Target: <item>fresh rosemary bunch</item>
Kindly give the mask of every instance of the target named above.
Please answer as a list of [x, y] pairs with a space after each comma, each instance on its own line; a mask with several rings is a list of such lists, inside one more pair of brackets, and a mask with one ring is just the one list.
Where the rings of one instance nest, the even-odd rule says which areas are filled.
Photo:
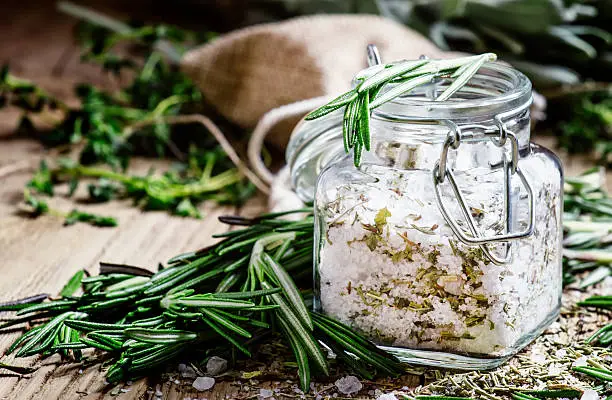
[[[46, 301], [40, 296], [0, 305], [0, 311], [16, 311], [18, 316], [0, 326], [0, 330], [27, 323], [31, 326], [7, 351], [18, 356], [61, 354], [80, 359], [84, 350], [91, 348], [105, 352], [113, 360], [105, 374], [110, 382], [144, 375], [169, 362], [181, 359], [203, 360], [209, 351], [240, 352], [249, 357], [253, 345], [266, 339], [270, 331], [280, 332], [295, 353], [302, 390], [308, 391], [311, 373], [328, 374], [329, 366], [325, 348], [331, 349], [339, 361], [362, 376], [372, 378], [375, 374], [398, 375], [403, 370], [397, 360], [339, 322], [308, 310], [303, 296], [310, 291], [312, 271], [313, 218], [310, 214], [296, 222], [280, 219], [282, 215], [309, 210], [299, 210], [286, 213], [269, 214], [253, 219], [238, 217], [221, 217], [222, 222], [246, 227], [216, 236], [224, 239], [217, 244], [200, 250], [179, 255], [168, 261], [168, 265], [155, 273], [133, 266], [101, 263], [99, 276], [88, 276], [81, 270], [63, 288], [59, 297]], [[82, 294], [76, 294], [81, 286]]]
[[566, 177], [564, 192], [564, 224], [565, 236], [563, 241], [564, 251], [564, 280], [566, 284], [575, 281], [575, 275], [586, 271], [592, 271], [581, 280], [579, 286], [585, 288], [601, 281], [612, 274], [612, 200], [603, 187], [604, 178], [603, 170], [594, 168], [577, 177]]
[[353, 148], [354, 163], [356, 167], [360, 166], [363, 149], [370, 151], [371, 141], [369, 123], [372, 110], [390, 101], [411, 91], [416, 88], [441, 79], [449, 83], [446, 88], [434, 101], [445, 101], [464, 86], [477, 72], [485, 62], [496, 60], [496, 55], [491, 53], [448, 60], [426, 60], [405, 61], [373, 67], [372, 75], [356, 76], [357, 83], [353, 89], [339, 96], [330, 102], [308, 114], [304, 119], [311, 120], [319, 118], [344, 107], [343, 124], [343, 136], [344, 148], [347, 153]]

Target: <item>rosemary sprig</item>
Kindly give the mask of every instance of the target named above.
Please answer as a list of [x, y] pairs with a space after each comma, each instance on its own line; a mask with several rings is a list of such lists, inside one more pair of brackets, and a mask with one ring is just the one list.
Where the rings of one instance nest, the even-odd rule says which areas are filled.
[[[297, 222], [280, 219], [285, 213], [263, 215], [255, 219], [236, 217], [222, 219], [245, 228], [218, 235], [223, 240], [211, 247], [173, 257], [166, 267], [154, 274], [145, 274], [137, 267], [102, 265], [102, 274], [89, 277], [80, 271], [72, 277], [58, 298], [48, 301], [20, 304], [13, 302], [0, 305], [0, 311], [18, 311], [17, 317], [0, 325], [0, 329], [29, 322], [32, 327], [13, 343], [8, 352], [21, 356], [58, 353], [80, 359], [82, 349], [94, 348], [106, 353], [113, 359], [105, 375], [110, 382], [146, 374], [167, 363], [180, 358], [204, 359], [206, 350], [222, 347], [226, 352], [234, 348], [249, 357], [253, 345], [264, 337], [266, 332], [279, 330], [296, 355], [301, 388], [308, 391], [311, 376], [317, 373], [327, 374], [329, 366], [322, 343], [338, 355], [338, 360], [369, 379], [376, 374], [397, 376], [403, 369], [397, 360], [345, 326], [327, 317], [308, 311], [299, 288], [310, 288], [313, 238], [313, 216], [309, 215]], [[82, 289], [82, 295], [75, 294], [79, 285]]]
[[357, 84], [354, 88], [308, 114], [305, 118], [311, 120], [319, 118], [344, 107], [343, 126], [343, 134], [344, 148], [347, 153], [353, 148], [355, 166], [360, 166], [363, 149], [370, 151], [371, 141], [369, 122], [371, 111], [380, 106], [421, 86], [442, 78], [453, 82], [434, 100], [439, 101], [445, 101], [462, 88], [477, 72], [484, 63], [496, 60], [496, 55], [492, 53], [487, 53], [482, 55], [459, 58], [451, 60], [429, 60], [403, 61], [374, 68], [371, 76], [357, 76]]

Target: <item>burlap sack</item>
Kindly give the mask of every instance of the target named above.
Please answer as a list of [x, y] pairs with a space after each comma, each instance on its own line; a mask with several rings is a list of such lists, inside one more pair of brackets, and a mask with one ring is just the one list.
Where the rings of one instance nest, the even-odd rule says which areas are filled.
[[[264, 113], [276, 107], [297, 101], [323, 95], [340, 93], [348, 88], [354, 74], [366, 66], [366, 46], [371, 43], [377, 46], [384, 62], [406, 59], [414, 59], [424, 54], [434, 59], [448, 57], [451, 53], [444, 53], [424, 37], [400, 24], [375, 15], [319, 15], [292, 19], [282, 22], [253, 26], [227, 34], [206, 45], [192, 50], [183, 57], [182, 66], [187, 75], [198, 85], [206, 99], [226, 118], [246, 129], [253, 128]], [[291, 131], [297, 120], [293, 118], [267, 138], [274, 144], [284, 147]]]

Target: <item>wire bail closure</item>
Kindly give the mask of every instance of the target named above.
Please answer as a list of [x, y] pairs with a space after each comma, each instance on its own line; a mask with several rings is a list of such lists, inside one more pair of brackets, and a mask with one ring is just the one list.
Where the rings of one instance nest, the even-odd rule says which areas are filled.
[[[508, 262], [510, 257], [511, 241], [532, 236], [535, 219], [533, 190], [518, 165], [519, 154], [518, 147], [518, 140], [515, 134], [507, 129], [503, 120], [505, 116], [501, 114], [495, 117], [495, 126], [488, 126], [476, 124], [465, 125], [461, 128], [453, 122], [448, 120], [443, 122], [451, 129], [443, 146], [439, 161], [435, 165], [433, 171], [433, 180], [437, 204], [443, 216], [456, 236], [464, 243], [470, 245], [479, 245], [487, 257], [494, 263], [500, 265]], [[504, 150], [501, 162], [491, 166], [492, 169], [503, 168], [504, 174], [504, 199], [505, 217], [504, 234], [489, 236], [484, 236], [479, 230], [469, 209], [462, 191], [458, 186], [452, 169], [448, 168], [447, 163], [449, 149], [457, 150], [465, 139], [474, 142], [489, 140], [498, 147], [504, 147], [509, 139], [511, 147], [511, 159], [509, 160]], [[520, 179], [527, 192], [529, 216], [529, 223], [526, 229], [516, 232], [512, 231], [512, 213], [513, 207], [510, 194], [511, 190], [511, 179], [512, 175], [517, 175]], [[442, 199], [440, 186], [447, 178], [467, 224], [469, 232], [460, 227], [458, 221], [452, 217]], [[489, 244], [503, 242], [504, 246], [503, 255], [493, 254]]]

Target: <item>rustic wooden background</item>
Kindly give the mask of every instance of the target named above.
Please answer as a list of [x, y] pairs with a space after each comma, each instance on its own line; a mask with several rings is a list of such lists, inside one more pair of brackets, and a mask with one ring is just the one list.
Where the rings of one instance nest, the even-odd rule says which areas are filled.
[[[211, 242], [211, 234], [227, 229], [216, 220], [222, 214], [254, 215], [265, 209], [265, 199], [260, 195], [241, 208], [206, 205], [203, 220], [182, 219], [160, 212], [143, 213], [124, 202], [96, 205], [78, 205], [84, 209], [118, 217], [120, 226], [116, 228], [95, 228], [81, 223], [65, 228], [57, 218], [47, 216], [34, 220], [18, 215], [17, 206], [21, 199], [23, 187], [32, 172], [22, 167], [35, 164], [46, 152], [36, 141], [16, 136], [14, 130], [19, 114], [14, 111], [3, 110], [0, 117], [0, 300], [9, 300], [37, 293], [57, 293], [65, 281], [79, 268], [85, 268], [94, 273], [100, 260], [154, 267], [176, 253], [201, 247]], [[0, 63], [9, 62], [13, 73], [33, 80], [54, 95], [70, 101], [74, 83], [86, 81], [109, 87], [114, 84], [101, 74], [97, 67], [80, 64], [78, 52], [72, 41], [72, 28], [75, 21], [54, 11], [53, 2], [35, 2], [27, 0], [11, 6], [7, 12], [0, 13]], [[77, 365], [59, 365], [59, 358], [52, 357], [42, 362], [42, 367], [26, 378], [0, 371], [0, 399], [22, 400], [31, 399], [97, 399], [113, 397], [119, 399], [156, 399], [156, 387], [162, 392], [164, 399], [206, 398], [210, 399], [243, 398], [247, 395], [229, 381], [216, 383], [213, 391], [197, 393], [191, 386], [191, 379], [178, 384], [156, 378], [143, 379], [119, 388], [106, 385], [98, 366], [83, 370]], [[131, 3], [131, 11], [126, 2], [94, 2], [98, 9], [123, 17], [130, 15], [142, 2]], [[591, 164], [581, 158], [563, 157], [568, 175], [578, 173]], [[17, 336], [18, 332], [0, 335], [0, 355]], [[73, 203], [59, 196], [51, 201], [57, 208], [69, 210]], [[34, 365], [37, 360], [16, 360], [22, 365]], [[259, 387], [272, 387], [276, 383], [261, 381]], [[149, 166], [143, 160], [135, 164], [136, 169]], [[551, 145], [553, 139], [543, 138], [537, 140]]]

